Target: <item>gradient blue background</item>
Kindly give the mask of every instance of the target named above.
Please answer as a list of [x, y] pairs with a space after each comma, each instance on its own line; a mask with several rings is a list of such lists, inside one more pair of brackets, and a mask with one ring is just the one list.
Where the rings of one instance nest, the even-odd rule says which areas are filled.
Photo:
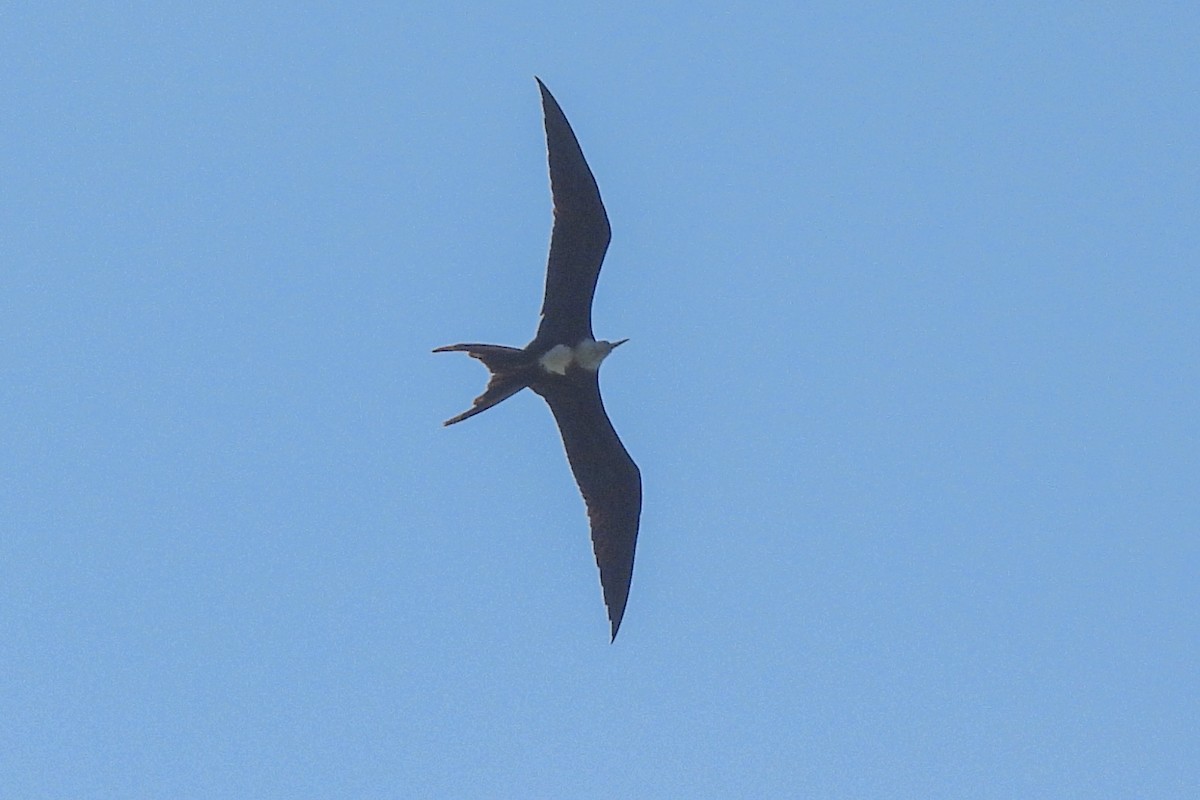
[[[0, 798], [644, 797], [1177, 798], [1200, 796], [1200, 10], [1192, 3], [868, 4], [687, 4], [369, 4], [354, 9], [292, 4], [6, 4], [0, 39]], [[611, 647], [582, 508], [547, 409], [530, 393], [451, 430], [439, 426], [483, 389], [485, 372], [465, 357], [430, 355], [433, 346], [476, 339], [523, 346], [535, 330], [551, 218], [536, 73], [556, 92], [596, 173], [615, 231], [595, 305], [598, 336], [633, 339], [602, 370], [608, 410], [643, 471], [646, 501], [633, 590], [622, 633]]]

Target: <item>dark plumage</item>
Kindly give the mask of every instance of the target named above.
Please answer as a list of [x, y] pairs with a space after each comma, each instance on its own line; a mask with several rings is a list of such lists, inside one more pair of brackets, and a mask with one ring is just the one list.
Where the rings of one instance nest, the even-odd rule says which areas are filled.
[[624, 341], [595, 342], [591, 322], [591, 306], [599, 272], [612, 233], [597, 186], [573, 132], [559, 105], [539, 78], [544, 111], [554, 218], [541, 320], [535, 337], [524, 349], [482, 344], [458, 344], [437, 348], [434, 352], [465, 352], [484, 363], [491, 375], [487, 388], [469, 410], [444, 422], [448, 426], [474, 416], [528, 387], [548, 402], [558, 426], [570, 465], [587, 507], [593, 545], [614, 640], [628, 600], [641, 507], [641, 482], [639, 470], [620, 441], [604, 409], [598, 382], [599, 362]]

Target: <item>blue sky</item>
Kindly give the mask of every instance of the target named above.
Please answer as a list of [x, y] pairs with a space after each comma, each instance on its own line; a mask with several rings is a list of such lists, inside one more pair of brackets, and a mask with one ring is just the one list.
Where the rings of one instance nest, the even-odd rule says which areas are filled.
[[[1189, 4], [722, 4], [662, 3], [354, 6], [7, 4], [0, 35], [0, 649], [0, 796], [27, 798], [627, 797], [1176, 798], [1200, 793], [1200, 421], [1200, 55], [1200, 10]], [[551, 217], [536, 73], [548, 83], [574, 125], [604, 196], [615, 233], [595, 302], [598, 336], [631, 339], [601, 371], [608, 411], [643, 472], [645, 503], [633, 589], [620, 637], [611, 646], [583, 511], [547, 408], [529, 392], [450, 430], [439, 422], [466, 408], [486, 380], [477, 363], [428, 351], [459, 340], [524, 345], [535, 331]]]

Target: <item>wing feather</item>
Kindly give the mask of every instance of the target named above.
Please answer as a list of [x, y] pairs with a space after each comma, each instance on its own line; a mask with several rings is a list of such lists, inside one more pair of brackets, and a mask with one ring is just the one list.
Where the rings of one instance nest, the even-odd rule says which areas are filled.
[[622, 619], [629, 594], [641, 508], [641, 482], [640, 471], [621, 442], [604, 409], [596, 373], [578, 370], [561, 379], [535, 384], [532, 388], [546, 400], [556, 420], [571, 468], [587, 507], [594, 553], [599, 570], [603, 593], [614, 640]]
[[594, 338], [591, 325], [591, 305], [598, 276], [611, 236], [611, 230], [596, 182], [569, 123], [555, 99], [539, 78], [538, 82], [543, 102], [554, 219], [548, 263], [541, 323], [534, 341], [544, 345], [565, 344], [573, 345], [586, 338]]

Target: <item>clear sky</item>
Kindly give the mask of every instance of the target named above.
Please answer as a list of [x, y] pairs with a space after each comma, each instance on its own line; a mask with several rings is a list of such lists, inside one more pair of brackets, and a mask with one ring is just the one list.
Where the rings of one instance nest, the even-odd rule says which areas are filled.
[[[1196, 3], [406, 3], [392, 4], [6, 4], [0, 18], [0, 790], [3, 798], [1179, 798], [1200, 796], [1200, 12]], [[544, 79], [573, 123], [604, 196], [615, 233], [595, 303], [598, 336], [631, 339], [601, 370], [608, 411], [643, 473], [645, 501], [633, 589], [621, 633], [611, 646], [583, 510], [547, 408], [530, 392], [449, 430], [440, 421], [468, 407], [487, 379], [477, 362], [429, 350], [459, 340], [524, 345], [535, 331], [551, 217], [536, 74]]]

